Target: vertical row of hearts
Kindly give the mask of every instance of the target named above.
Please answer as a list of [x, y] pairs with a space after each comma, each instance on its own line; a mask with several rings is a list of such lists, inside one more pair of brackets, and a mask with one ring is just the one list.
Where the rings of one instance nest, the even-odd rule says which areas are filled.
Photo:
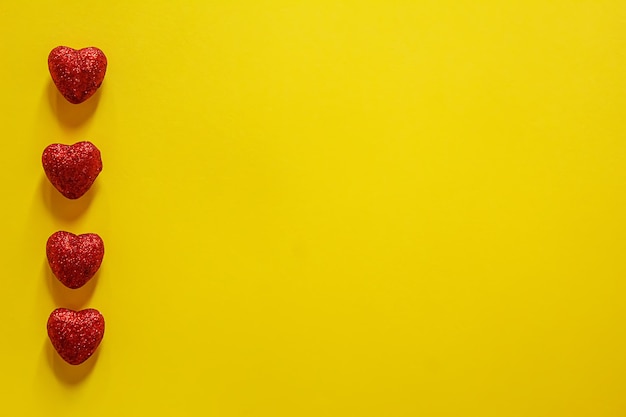
[[[47, 177], [55, 188], [65, 197], [72, 200], [80, 198], [89, 190], [102, 169], [101, 153], [95, 145], [86, 140], [72, 145], [52, 144], [45, 148], [42, 157], [42, 164]], [[73, 104], [79, 104], [90, 98], [102, 84], [107, 69], [107, 60], [103, 52], [98, 48], [90, 47], [78, 50], [63, 46], [58, 46], [51, 51], [48, 58], [48, 67], [54, 83], [63, 97]], [[78, 235], [65, 231], [57, 231], [49, 237], [46, 247], [46, 254], [51, 270], [59, 281], [72, 290], [80, 288], [94, 276], [100, 267], [104, 254], [104, 244], [99, 235], [92, 233]], [[92, 356], [103, 338], [105, 325], [103, 315], [96, 309], [87, 309], [76, 311], [65, 308], [58, 308], [50, 314], [47, 324], [47, 332], [52, 344], [61, 357], [67, 362], [73, 365], [81, 364]]]

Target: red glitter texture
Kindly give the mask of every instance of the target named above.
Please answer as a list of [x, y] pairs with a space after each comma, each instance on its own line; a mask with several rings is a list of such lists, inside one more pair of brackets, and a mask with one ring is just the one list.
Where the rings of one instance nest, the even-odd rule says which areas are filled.
[[105, 76], [107, 65], [107, 59], [103, 52], [99, 49], [94, 47], [90, 47], [78, 50], [64, 46], [58, 46], [51, 51], [48, 58], [48, 67], [54, 83], [62, 95], [70, 102], [74, 104], [78, 104], [83, 102], [92, 96], [101, 85]]
[[48, 146], [44, 151], [42, 157], [42, 164], [47, 177], [59, 192], [69, 199], [77, 199], [86, 193], [92, 185], [98, 175], [102, 170], [102, 165], [101, 154], [97, 147], [91, 143], [84, 141], [73, 145], [53, 144]]
[[55, 276], [66, 286], [72, 289], [80, 288], [93, 277], [98, 270], [102, 262], [104, 254], [104, 244], [100, 236], [92, 233], [77, 235], [64, 231], [58, 231], [49, 237], [46, 247], [46, 252], [49, 264]]
[[77, 311], [64, 308], [58, 308], [51, 313], [47, 323], [47, 331], [52, 344], [61, 357], [70, 364], [74, 365], [78, 365], [90, 358], [99, 345], [103, 337], [105, 328], [104, 318], [98, 310], [94, 309], [88, 309]]

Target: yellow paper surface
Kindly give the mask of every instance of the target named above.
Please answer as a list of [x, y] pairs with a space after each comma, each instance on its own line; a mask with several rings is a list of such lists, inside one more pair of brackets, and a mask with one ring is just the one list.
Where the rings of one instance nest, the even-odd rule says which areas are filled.
[[[0, 353], [2, 416], [133, 416], [148, 415], [244, 417], [625, 416], [626, 404], [626, 3], [622, 1], [71, 1], [5, 2], [0, 5], [2, 236], [0, 240]], [[78, 201], [67, 201], [49, 185], [41, 166], [41, 153], [50, 142], [72, 143], [90, 139], [102, 150], [104, 169], [90, 193]], [[107, 251], [99, 275], [81, 290], [67, 290], [52, 277], [45, 258], [45, 240], [56, 230], [100, 233]], [[80, 105], [67, 104], [52, 85], [46, 60], [56, 45], [101, 47], [110, 61], [105, 81], [95, 97]], [[77, 368], [64, 363], [50, 346], [45, 327], [49, 313], [56, 307], [100, 309], [108, 327], [96, 356]]]

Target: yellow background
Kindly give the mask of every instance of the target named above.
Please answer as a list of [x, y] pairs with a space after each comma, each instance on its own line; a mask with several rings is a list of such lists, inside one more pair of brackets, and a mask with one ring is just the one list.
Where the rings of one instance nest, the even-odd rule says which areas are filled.
[[[99, 416], [129, 415], [300, 416], [624, 416], [626, 412], [626, 1], [200, 1], [74, 1], [0, 4], [1, 154], [2, 201], [0, 351], [2, 415]], [[107, 251], [99, 276], [79, 291], [67, 290], [51, 277], [45, 258], [45, 239], [58, 229], [100, 233]], [[102, 150], [104, 169], [91, 192], [77, 202], [63, 199], [46, 180], [40, 162], [42, 149], [52, 142], [71, 143], [89, 139]], [[52, 85], [45, 60], [54, 46], [100, 46], [110, 61], [101, 91], [77, 107], [64, 101]], [[48, 313], [59, 307], [97, 308], [106, 316], [106, 334], [96, 356], [77, 368], [66, 365], [51, 348], [45, 329]]]

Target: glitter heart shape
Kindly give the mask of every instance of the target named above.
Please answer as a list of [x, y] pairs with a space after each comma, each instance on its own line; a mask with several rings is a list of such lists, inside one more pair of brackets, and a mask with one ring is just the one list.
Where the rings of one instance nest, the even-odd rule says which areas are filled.
[[76, 199], [82, 196], [89, 190], [102, 168], [101, 154], [97, 147], [90, 142], [84, 141], [73, 145], [53, 144], [48, 146], [44, 151], [42, 157], [42, 164], [47, 177], [57, 190], [67, 198], [72, 199]]
[[102, 84], [106, 72], [107, 64], [107, 59], [103, 52], [99, 49], [95, 47], [89, 47], [77, 50], [64, 46], [58, 46], [51, 51], [48, 57], [48, 65], [50, 73], [54, 83], [59, 91], [70, 103], [77, 104], [82, 103], [93, 95]]
[[64, 231], [58, 231], [51, 235], [48, 240], [46, 246], [47, 259], [52, 271], [59, 281], [69, 288], [74, 289], [82, 287], [85, 284], [93, 277], [100, 267], [104, 256], [104, 244], [99, 235], [92, 233], [77, 235]]
[[76, 311], [64, 308], [58, 308], [50, 314], [47, 324], [47, 329], [48, 335], [54, 348], [65, 361], [73, 365], [78, 365], [90, 358], [101, 342], [104, 334], [105, 326], [104, 318], [98, 310], [94, 309], [85, 309], [80, 311]]

